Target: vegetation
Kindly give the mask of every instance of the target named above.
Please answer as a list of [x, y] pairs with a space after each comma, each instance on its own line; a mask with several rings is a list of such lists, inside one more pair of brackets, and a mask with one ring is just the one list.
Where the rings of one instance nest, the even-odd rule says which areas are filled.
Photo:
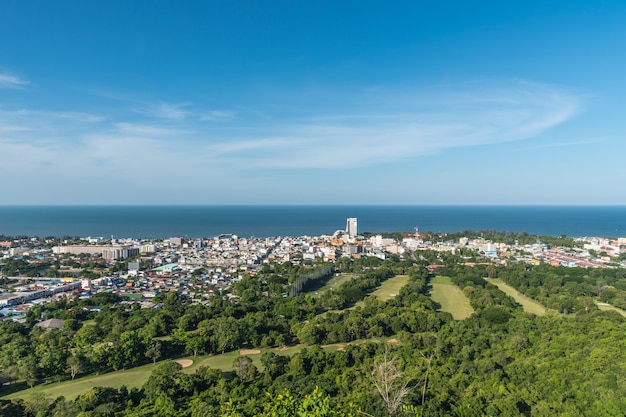
[[556, 236], [542, 235], [541, 236], [533, 235], [523, 232], [519, 233], [491, 230], [485, 230], [471, 231], [467, 230], [462, 232], [447, 234], [445, 239], [457, 240], [461, 237], [466, 237], [472, 239], [477, 238], [481, 238], [495, 242], [501, 242], [509, 245], [513, 245], [517, 243], [521, 245], [535, 244], [539, 241], [549, 247], [557, 246], [568, 247], [575, 247], [582, 246], [582, 243], [573, 240], [565, 235]]
[[[321, 266], [268, 265], [258, 277], [245, 277], [233, 287], [233, 302], [214, 296], [209, 306], [196, 305], [174, 292], [159, 295], [160, 308], [146, 309], [120, 303], [115, 295], [97, 295], [100, 312], [84, 311], [84, 300], [63, 300], [31, 308], [24, 324], [7, 321], [0, 323], [0, 367], [4, 384], [0, 393], [12, 393], [11, 399], [0, 400], [0, 414], [18, 417], [175, 416], [388, 416], [482, 416], [625, 415], [626, 409], [626, 353], [623, 340], [626, 319], [613, 311], [599, 311], [595, 302], [626, 303], [626, 272], [622, 270], [597, 270], [517, 264], [468, 266], [456, 255], [419, 252], [403, 258], [396, 256], [384, 261], [342, 260], [335, 265], [341, 272], [355, 275], [316, 297], [302, 293], [286, 298], [282, 293], [301, 277]], [[65, 379], [67, 385], [91, 381], [87, 375], [98, 373], [112, 377], [109, 387], [85, 386], [86, 390], [74, 398], [61, 388], [50, 397], [34, 391], [46, 386], [39, 383]], [[531, 314], [520, 306], [520, 302], [486, 280], [487, 276], [501, 280], [519, 293], [563, 314]], [[455, 320], [450, 312], [438, 311], [439, 304], [457, 304], [467, 299], [473, 311], [465, 320]], [[63, 329], [45, 332], [33, 325], [41, 316], [65, 319]], [[386, 299], [369, 294], [385, 285], [396, 285], [397, 296]], [[442, 302], [435, 289], [455, 288], [454, 301]], [[185, 356], [195, 359], [194, 366], [184, 369], [169, 359]], [[436, 271], [447, 279], [431, 277], [425, 267], [431, 262], [445, 265]], [[135, 384], [122, 385], [116, 370], [126, 377], [136, 372]], [[15, 392], [30, 385], [34, 387], [28, 397]]]
[[626, 269], [592, 269], [556, 267], [543, 264], [541, 265], [513, 265], [505, 267], [497, 267], [496, 276], [504, 282], [518, 291], [548, 308], [564, 313], [572, 313], [583, 310], [587, 312], [596, 308], [595, 301], [605, 302], [622, 309], [626, 308]]

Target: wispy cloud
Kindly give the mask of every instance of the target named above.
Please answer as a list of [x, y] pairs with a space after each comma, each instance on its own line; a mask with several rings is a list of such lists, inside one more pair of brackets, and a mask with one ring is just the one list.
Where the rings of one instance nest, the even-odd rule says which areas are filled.
[[[189, 174], [216, 184], [215, 178], [226, 178], [219, 184], [235, 184], [252, 170], [255, 178], [269, 174], [271, 169], [294, 170], [310, 169], [337, 170], [380, 166], [419, 158], [457, 148], [493, 145], [536, 138], [581, 112], [582, 102], [576, 95], [555, 87], [524, 82], [494, 83], [483, 82], [459, 86], [438, 87], [427, 90], [388, 90], [380, 89], [348, 93], [323, 93], [304, 105], [298, 100], [282, 102], [261, 108], [249, 105], [238, 107], [237, 114], [221, 110], [197, 110], [202, 105], [185, 102], [140, 107], [152, 111], [139, 111], [130, 105], [127, 111], [103, 115], [81, 111], [57, 112], [45, 110], [0, 110], [0, 178], [9, 178], [8, 172], [28, 173], [32, 182], [63, 179], [78, 184], [87, 178], [105, 188], [119, 181], [147, 188], [146, 181], [156, 190], [164, 187], [193, 189]], [[536, 146], [566, 146], [545, 142]], [[205, 123], [218, 119], [222, 123]], [[80, 182], [75, 172], [81, 172]]]
[[59, 119], [66, 120], [83, 123], [96, 123], [104, 121], [106, 117], [99, 115], [77, 112], [61, 112], [53, 114]]
[[5, 73], [0, 73], [0, 88], [15, 88], [23, 86], [29, 84], [29, 82], [14, 75]]
[[75, 136], [77, 131], [82, 132], [84, 129], [91, 128], [107, 119], [105, 117], [94, 114], [79, 112], [58, 112], [42, 110], [29, 110], [25, 109], [9, 110], [4, 110], [0, 109], [0, 131], [9, 132], [13, 133], [13, 138], [19, 138], [25, 141], [40, 141], [52, 136], [65, 137], [69, 140]]
[[168, 137], [172, 138], [189, 136], [190, 132], [185, 130], [165, 127], [162, 127], [145, 124], [123, 122], [121, 123], [114, 123], [113, 125], [120, 134], [122, 136], [130, 135], [137, 137]]
[[189, 111], [185, 110], [185, 107], [188, 107], [190, 103], [176, 103], [174, 104], [162, 102], [161, 103], [151, 104], [139, 108], [135, 108], [136, 112], [150, 117], [162, 119], [175, 120], [180, 120], [185, 119], [189, 115]]
[[215, 110], [211, 110], [200, 114], [200, 120], [211, 121], [216, 121], [232, 119], [235, 115], [235, 113], [231, 111]]
[[246, 167], [319, 168], [347, 168], [362, 167], [413, 158], [453, 148], [496, 144], [533, 138], [571, 118], [580, 111], [581, 101], [576, 96], [553, 87], [523, 82], [515, 82], [505, 86], [493, 86], [483, 83], [475, 83], [457, 88], [448, 88], [424, 92], [375, 91], [357, 95], [351, 100], [357, 103], [353, 108], [343, 109], [345, 113], [319, 110], [310, 117], [283, 120], [275, 125], [266, 127], [268, 132], [258, 131], [258, 137], [241, 140], [246, 146], [239, 148], [231, 143], [215, 145], [216, 149], [227, 150], [231, 163], [239, 158]]

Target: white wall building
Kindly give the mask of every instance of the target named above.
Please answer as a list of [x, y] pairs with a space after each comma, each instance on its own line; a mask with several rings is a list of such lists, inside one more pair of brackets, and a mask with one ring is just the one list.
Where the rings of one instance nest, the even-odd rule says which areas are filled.
[[348, 218], [347, 221], [346, 228], [346, 232], [349, 236], [349, 237], [353, 238], [357, 236], [357, 218]]

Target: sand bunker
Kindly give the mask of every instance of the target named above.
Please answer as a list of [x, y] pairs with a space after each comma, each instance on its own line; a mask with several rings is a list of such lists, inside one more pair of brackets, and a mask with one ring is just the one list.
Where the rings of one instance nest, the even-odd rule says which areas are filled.
[[186, 368], [192, 365], [193, 363], [193, 361], [188, 359], [183, 359], [181, 360], [177, 360], [176, 363], [180, 364], [182, 368]]
[[240, 355], [250, 355], [259, 354], [262, 352], [258, 349], [243, 349], [245, 350], [240, 350]]

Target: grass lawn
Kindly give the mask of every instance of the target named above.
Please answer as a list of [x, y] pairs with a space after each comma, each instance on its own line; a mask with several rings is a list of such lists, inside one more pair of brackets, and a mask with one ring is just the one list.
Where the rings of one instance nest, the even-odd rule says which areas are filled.
[[384, 281], [377, 289], [373, 291], [370, 295], [375, 296], [382, 301], [386, 301], [395, 297], [399, 292], [402, 287], [407, 283], [408, 279], [408, 275], [398, 275]]
[[100, 375], [91, 375], [76, 379], [57, 383], [41, 384], [29, 389], [12, 393], [1, 398], [4, 399], [20, 398], [27, 399], [38, 393], [42, 393], [52, 398], [63, 396], [67, 399], [72, 399], [96, 386], [106, 386], [118, 388], [124, 385], [129, 389], [133, 387], [141, 387], [148, 378], [154, 366], [152, 363], [127, 370], [117, 371]]
[[[191, 367], [183, 369], [185, 372], [190, 373], [194, 372], [198, 368], [202, 366], [207, 366], [210, 368], [218, 369], [224, 372], [230, 372], [233, 368], [232, 366], [235, 359], [240, 356], [239, 351], [233, 351], [222, 354], [199, 356], [195, 358], [191, 357], [187, 359], [193, 359], [194, 363]], [[248, 355], [253, 359], [255, 366], [259, 367], [260, 363], [258, 359], [261, 355]]]
[[347, 281], [358, 276], [357, 274], [339, 274], [332, 277], [321, 287], [312, 289], [312, 290], [306, 292], [314, 297], [318, 297], [325, 292], [333, 288], [335, 288]]
[[[408, 275], [397, 275], [386, 280], [378, 287], [367, 296], [372, 296], [376, 297], [382, 301], [386, 301], [396, 296], [399, 292], [402, 287], [407, 283], [408, 279]], [[364, 300], [361, 300], [351, 307], [349, 308], [361, 307], [365, 305]]]
[[599, 310], [605, 311], [610, 310], [616, 311], [617, 312], [624, 317], [626, 317], [626, 311], [623, 310], [606, 303], [599, 303], [599, 302], [595, 304], [598, 306]]
[[430, 284], [432, 288], [430, 294], [432, 299], [441, 306], [440, 310], [442, 311], [451, 313], [455, 320], [461, 320], [470, 316], [474, 311], [470, 305], [469, 301], [460, 288], [453, 284], [449, 277], [439, 276], [430, 280]]
[[441, 284], [454, 285], [450, 277], [444, 276], [436, 276], [430, 280], [430, 284]]
[[130, 293], [126, 294], [122, 294], [123, 299], [124, 298], [133, 299], [139, 299], [143, 297], [143, 295], [142, 294], [134, 293]]
[[[235, 359], [241, 356], [240, 351], [236, 349], [236, 351], [227, 352], [223, 354], [200, 356], [196, 358], [191, 357], [187, 358], [194, 360], [194, 364], [191, 367], [183, 369], [184, 372], [189, 373], [193, 373], [198, 368], [202, 366], [207, 366], [213, 369], [218, 369], [224, 372], [229, 372], [233, 370], [233, 363]], [[261, 363], [260, 359], [263, 353], [267, 351], [272, 351], [277, 354], [283, 354], [279, 349], [265, 348], [263, 349], [259, 349], [260, 353], [249, 353], [245, 355], [251, 358], [255, 366], [261, 371], [264, 369]], [[288, 346], [284, 351], [294, 353]]]
[[506, 294], [514, 298], [523, 308], [525, 312], [532, 313], [538, 315], [545, 315], [546, 309], [543, 305], [522, 294], [515, 289], [506, 284], [500, 279], [487, 279], [487, 281], [495, 285], [502, 291]]

